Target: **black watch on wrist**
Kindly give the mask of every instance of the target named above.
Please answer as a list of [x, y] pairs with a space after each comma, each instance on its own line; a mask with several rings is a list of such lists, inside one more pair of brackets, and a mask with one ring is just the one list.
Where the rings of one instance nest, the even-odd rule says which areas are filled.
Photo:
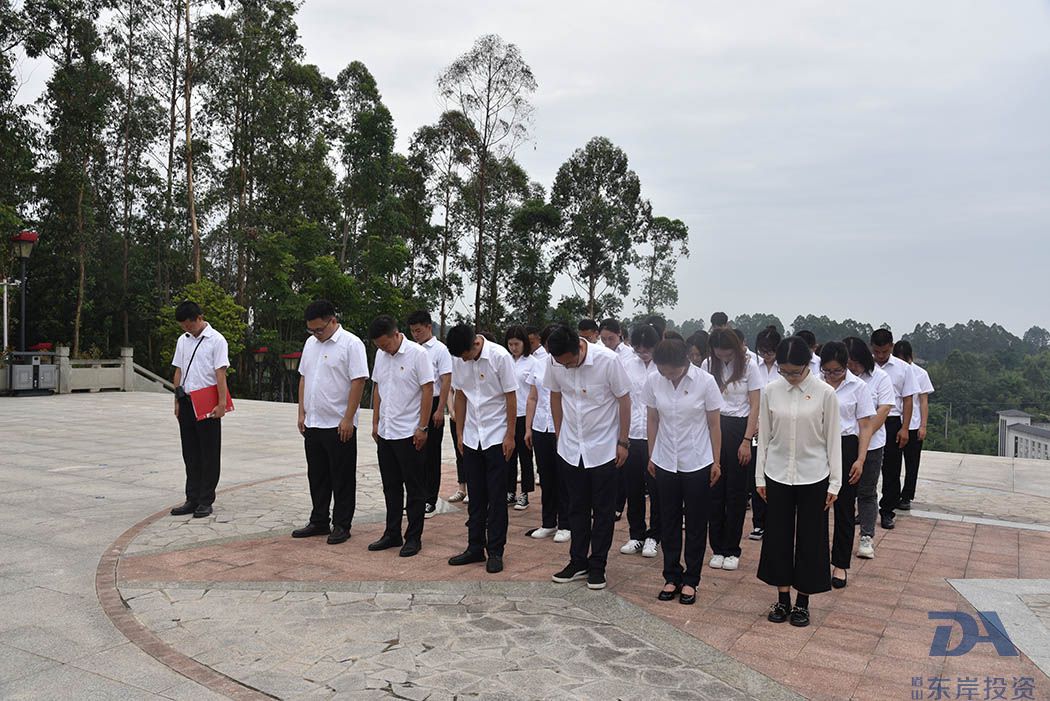
[[630, 444], [629, 440], [617, 440], [617, 445], [626, 449], [628, 449], [630, 445]]
[[419, 431], [426, 433], [428, 432], [428, 426], [420, 426], [416, 429]]

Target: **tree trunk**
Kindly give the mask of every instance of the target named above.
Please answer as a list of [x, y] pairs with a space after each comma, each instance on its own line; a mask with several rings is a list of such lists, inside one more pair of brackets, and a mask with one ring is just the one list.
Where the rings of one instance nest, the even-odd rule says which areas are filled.
[[[83, 212], [84, 180], [82, 180], [78, 188], [77, 209], [78, 261], [79, 270], [78, 281], [78, 290], [74, 321], [74, 336], [72, 353], [74, 357], [78, 357], [80, 352], [80, 334], [82, 313], [86, 286], [86, 256], [87, 250], [84, 238], [84, 219]], [[87, 169], [85, 164], [82, 174], [83, 179], [87, 179]]]
[[486, 168], [483, 154], [478, 176], [478, 237], [476, 249], [475, 292], [475, 324], [479, 330], [485, 328], [482, 322], [481, 309], [482, 279], [484, 244], [485, 204], [485, 184]]
[[164, 260], [173, 239], [174, 203], [173, 199], [174, 173], [174, 148], [177, 130], [176, 114], [179, 92], [179, 77], [182, 11], [176, 4], [172, 4], [175, 27], [172, 43], [171, 64], [171, 77], [169, 99], [168, 152], [167, 157], [164, 226], [164, 237], [157, 240], [157, 273], [156, 277], [158, 296], [163, 304], [169, 302], [170, 281], [167, 276]]
[[191, 26], [191, 0], [185, 0], [186, 44], [184, 95], [185, 112], [186, 164], [188, 212], [192, 241], [192, 258], [194, 277], [194, 282], [201, 282], [201, 247], [195, 209], [195, 202], [193, 178], [192, 143], [192, 108], [191, 104], [193, 63], [192, 61]]
[[440, 316], [440, 338], [444, 340], [446, 325], [446, 307], [448, 284], [447, 285], [448, 265], [448, 251], [450, 235], [449, 227], [450, 219], [450, 213], [451, 187], [448, 180], [446, 180], [445, 199], [444, 226], [442, 242], [442, 282]]
[[123, 347], [130, 346], [128, 299], [129, 277], [129, 254], [131, 199], [130, 176], [130, 140], [133, 84], [133, 53], [135, 0], [129, 0], [128, 20], [127, 71], [123, 162], [123, 233], [122, 288], [122, 309]]

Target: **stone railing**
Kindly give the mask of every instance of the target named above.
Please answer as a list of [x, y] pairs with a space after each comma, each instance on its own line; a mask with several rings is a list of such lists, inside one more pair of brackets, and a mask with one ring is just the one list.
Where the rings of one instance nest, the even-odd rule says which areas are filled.
[[[133, 391], [174, 392], [174, 387], [171, 382], [134, 363], [134, 352], [132, 348], [121, 348], [119, 359], [71, 359], [69, 347], [59, 346], [55, 349], [54, 362], [58, 367], [58, 393], [113, 391]], [[0, 368], [0, 391], [7, 390], [8, 378], [7, 368]]]

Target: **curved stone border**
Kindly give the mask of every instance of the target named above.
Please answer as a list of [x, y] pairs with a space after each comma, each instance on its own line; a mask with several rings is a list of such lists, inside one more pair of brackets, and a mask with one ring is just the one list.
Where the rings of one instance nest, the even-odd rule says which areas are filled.
[[[177, 651], [140, 623], [135, 617], [120, 594], [117, 584], [117, 570], [120, 559], [128, 546], [143, 530], [156, 521], [169, 515], [169, 509], [164, 509], [145, 518], [121, 534], [103, 553], [96, 570], [95, 584], [97, 597], [104, 612], [116, 628], [131, 642], [148, 655], [172, 670], [214, 692], [239, 701], [257, 701], [276, 698], [222, 674]], [[243, 483], [221, 490], [220, 494], [292, 477], [299, 473], [290, 474]]]

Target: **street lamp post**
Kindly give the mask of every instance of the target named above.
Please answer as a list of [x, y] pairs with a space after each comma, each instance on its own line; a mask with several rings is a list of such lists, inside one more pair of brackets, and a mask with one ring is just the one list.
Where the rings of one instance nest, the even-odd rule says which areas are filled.
[[293, 379], [298, 370], [301, 356], [301, 352], [294, 352], [280, 355], [285, 370], [289, 388], [289, 394], [293, 402], [298, 401], [296, 394], [296, 384]]
[[39, 237], [36, 231], [29, 230], [23, 230], [11, 237], [15, 257], [21, 261], [21, 299], [19, 333], [19, 352], [26, 352], [26, 326], [27, 274], [27, 262], [33, 248]]
[[256, 371], [256, 387], [258, 399], [263, 399], [262, 384], [262, 375], [263, 365], [265, 362], [269, 351], [268, 347], [263, 346], [256, 349], [252, 352]]

